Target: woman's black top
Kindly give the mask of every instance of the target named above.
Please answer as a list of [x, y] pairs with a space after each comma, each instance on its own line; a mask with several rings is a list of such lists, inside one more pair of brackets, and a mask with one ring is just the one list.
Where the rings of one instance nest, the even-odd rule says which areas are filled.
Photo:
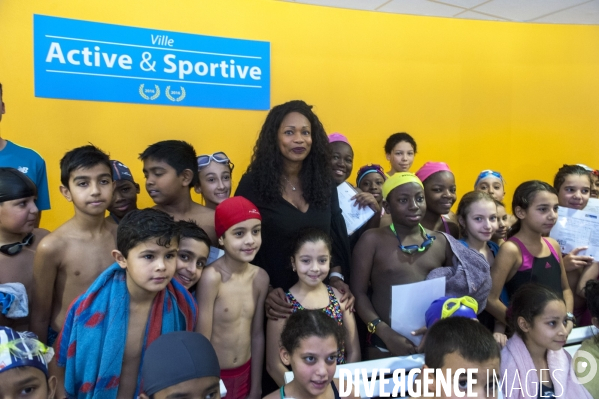
[[280, 196], [273, 202], [267, 202], [262, 200], [254, 188], [252, 171], [243, 175], [234, 195], [245, 197], [257, 206], [261, 214], [262, 220], [262, 244], [260, 249], [252, 263], [265, 269], [270, 278], [270, 284], [275, 288], [281, 288], [286, 291], [298, 281], [297, 274], [292, 271], [290, 260], [293, 242], [299, 230], [306, 227], [318, 228], [330, 235], [333, 246], [331, 267], [341, 266], [346, 283], [348, 284], [350, 256], [347, 231], [340, 207], [336, 187], [332, 183], [330, 199], [326, 207], [319, 209], [309, 204], [308, 210], [304, 213], [299, 210]]

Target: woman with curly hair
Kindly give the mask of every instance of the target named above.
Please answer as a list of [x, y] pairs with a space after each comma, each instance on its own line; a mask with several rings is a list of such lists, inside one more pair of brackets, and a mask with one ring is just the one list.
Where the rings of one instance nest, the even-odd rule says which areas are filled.
[[266, 301], [267, 316], [274, 319], [286, 317], [292, 313], [292, 307], [286, 300], [285, 292], [297, 282], [297, 274], [292, 271], [290, 262], [293, 242], [299, 230], [306, 227], [318, 228], [331, 235], [333, 246], [329, 283], [343, 294], [341, 300], [349, 309], [353, 308], [353, 297], [343, 279], [348, 276], [350, 254], [347, 232], [339, 205], [336, 186], [332, 181], [328, 140], [324, 128], [310, 106], [303, 101], [295, 100], [273, 107], [269, 113], [261, 129], [248, 170], [241, 179], [235, 195], [246, 197], [257, 206], [262, 216], [262, 245], [253, 263], [265, 269], [269, 275], [272, 289]]

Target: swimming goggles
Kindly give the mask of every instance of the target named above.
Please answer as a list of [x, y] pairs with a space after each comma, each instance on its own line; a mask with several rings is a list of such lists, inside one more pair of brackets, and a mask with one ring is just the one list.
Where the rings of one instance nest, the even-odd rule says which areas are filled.
[[1, 344], [0, 345], [0, 357], [3, 352], [7, 351], [15, 357], [23, 359], [30, 359], [35, 356], [40, 356], [48, 362], [54, 354], [53, 348], [47, 346], [35, 338], [27, 337], [23, 337]]
[[0, 252], [9, 256], [14, 256], [21, 252], [23, 247], [31, 245], [34, 241], [34, 237], [33, 233], [29, 233], [20, 243], [16, 243], [8, 244], [0, 246]]
[[473, 310], [475, 315], [478, 313], [478, 305], [477, 301], [473, 298], [469, 296], [464, 296], [460, 298], [450, 298], [445, 301], [442, 308], [441, 319], [444, 319], [450, 317], [459, 310], [462, 305], [463, 305]]
[[230, 160], [227, 155], [223, 152], [216, 152], [209, 155], [201, 155], [197, 157], [198, 170], [209, 165], [212, 160], [218, 163], [224, 164], [228, 164], [232, 172], [234, 165]]
[[498, 172], [491, 170], [485, 170], [480, 173], [475, 182], [474, 188], [476, 189], [477, 184], [478, 186], [479, 181], [489, 176], [495, 177], [501, 180], [502, 184], [505, 185], [502, 175]]
[[422, 235], [425, 240], [421, 245], [413, 245], [403, 246], [399, 237], [397, 234], [393, 222], [390, 226], [391, 231], [393, 232], [397, 239], [399, 243], [399, 249], [403, 252], [407, 254], [411, 255], [417, 252], [423, 252], [432, 246], [433, 242], [436, 238], [435, 236], [431, 236], [427, 234], [424, 228], [420, 223], [418, 224]]

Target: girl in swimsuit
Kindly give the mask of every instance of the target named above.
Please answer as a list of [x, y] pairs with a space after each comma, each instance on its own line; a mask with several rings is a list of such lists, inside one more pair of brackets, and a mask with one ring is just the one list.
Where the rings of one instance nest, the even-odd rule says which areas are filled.
[[[322, 282], [329, 275], [331, 254], [331, 240], [323, 231], [313, 228], [308, 228], [300, 231], [295, 242], [291, 264], [294, 270], [298, 275], [299, 281], [286, 292], [287, 302], [292, 304], [292, 312], [307, 309], [318, 309], [332, 319], [345, 330], [345, 340], [341, 343], [339, 352], [336, 358], [338, 364], [350, 363], [360, 361], [360, 350], [354, 314], [341, 306], [338, 299], [341, 295], [338, 290]], [[286, 319], [273, 320], [269, 318], [267, 325], [266, 367], [269, 374], [280, 387], [284, 381], [284, 373], [288, 370], [281, 360], [279, 353], [280, 348], [279, 344]]]
[[[529, 282], [535, 282], [548, 287], [559, 294], [564, 301], [568, 312], [572, 312], [573, 306], [573, 298], [562, 262], [560, 248], [557, 242], [551, 238], [545, 238], [557, 221], [558, 200], [556, 191], [548, 183], [534, 180], [522, 183], [515, 191], [512, 203], [513, 213], [519, 219], [509, 232], [509, 238], [500, 248], [491, 270], [492, 286], [486, 309], [490, 313], [500, 322], [506, 324], [506, 305], [500, 301], [500, 295], [505, 285], [510, 302], [515, 291], [521, 286]], [[568, 334], [573, 326], [572, 322], [568, 322]]]
[[448, 165], [442, 162], [427, 162], [416, 172], [416, 176], [422, 181], [424, 188], [426, 207], [426, 213], [421, 223], [425, 228], [435, 231], [441, 231], [452, 236], [457, 239], [459, 238], [459, 229], [457, 225], [442, 215], [448, 215], [457, 198], [455, 178]]
[[280, 361], [291, 368], [294, 374], [293, 380], [287, 384], [281, 384], [281, 388], [266, 396], [265, 399], [282, 399], [286, 398], [307, 399], [335, 399], [340, 398], [338, 390], [338, 381], [334, 380], [339, 350], [344, 340], [344, 329], [321, 310], [300, 310], [290, 316], [280, 337], [280, 347], [279, 351]]

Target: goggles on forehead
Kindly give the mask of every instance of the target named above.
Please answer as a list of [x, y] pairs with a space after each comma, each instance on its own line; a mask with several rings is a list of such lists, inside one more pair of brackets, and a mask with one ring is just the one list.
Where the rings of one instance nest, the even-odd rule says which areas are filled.
[[52, 348], [47, 346], [35, 338], [23, 337], [4, 343], [0, 344], [0, 354], [7, 351], [14, 357], [22, 359], [30, 359], [35, 356], [41, 356], [47, 363], [52, 359], [54, 352]]
[[474, 185], [475, 189], [479, 182], [483, 179], [490, 176], [495, 177], [501, 180], [502, 184], [505, 184], [502, 175], [498, 172], [491, 170], [483, 170], [479, 175], [476, 180]]
[[224, 164], [228, 164], [232, 172], [234, 165], [230, 160], [227, 155], [223, 152], [216, 152], [209, 155], [201, 155], [197, 157], [198, 170], [209, 165], [212, 160], [218, 163]]
[[21, 252], [23, 247], [31, 245], [34, 241], [34, 237], [33, 233], [29, 233], [23, 240], [22, 242], [8, 244], [0, 246], [0, 252], [9, 256], [14, 256]]

